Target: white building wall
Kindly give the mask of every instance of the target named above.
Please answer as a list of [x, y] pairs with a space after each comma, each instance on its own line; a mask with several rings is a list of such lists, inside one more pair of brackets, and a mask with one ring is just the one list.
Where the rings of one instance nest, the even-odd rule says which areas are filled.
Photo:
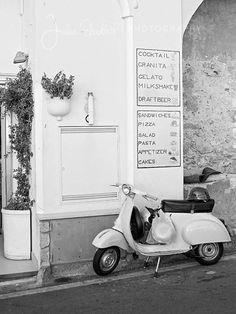
[[182, 24], [183, 34], [191, 18], [197, 9], [203, 1], [204, 0], [182, 0]]
[[0, 73], [15, 73], [18, 71], [18, 67], [12, 63], [17, 51], [22, 49], [22, 18], [20, 14], [21, 10], [20, 5], [20, 0], [10, 0], [12, 1], [4, 0], [0, 0], [0, 24], [1, 44]]
[[[121, 201], [119, 197], [110, 196], [116, 191], [108, 185], [120, 181], [125, 181], [127, 177], [127, 108], [125, 92], [125, 28], [117, 0], [83, 1], [25, 0], [23, 10], [19, 6], [22, 1], [15, 1], [0, 0], [1, 5], [4, 9], [4, 17], [1, 21], [1, 29], [8, 25], [8, 32], [3, 34], [5, 44], [3, 60], [0, 60], [1, 72], [16, 72], [16, 66], [12, 62], [16, 52], [22, 50], [29, 53], [29, 62], [34, 78], [35, 104], [35, 153], [34, 160], [36, 172], [35, 186], [36, 210], [40, 219], [51, 219], [115, 214], [119, 212]], [[194, 10], [184, 1], [160, 1], [150, 0], [145, 2], [139, 0], [139, 8], [134, 11], [134, 50], [133, 61], [136, 68], [135, 52], [137, 48], [179, 51], [181, 61], [182, 42], [182, 4], [184, 16], [191, 16]], [[134, 100], [133, 159], [133, 167], [134, 183], [139, 187], [157, 195], [161, 198], [181, 198], [183, 193], [182, 154], [182, 136], [180, 148], [181, 152], [181, 164], [177, 167], [145, 169], [137, 169], [137, 110], [145, 110], [150, 108], [136, 106], [137, 95], [134, 85]], [[62, 69], [66, 74], [75, 76], [75, 83], [71, 106], [71, 112], [60, 121], [48, 113], [47, 108], [48, 99], [41, 87], [41, 78], [44, 72], [51, 77]], [[95, 123], [88, 133], [80, 132], [89, 126], [85, 120], [86, 114], [87, 92], [93, 92], [95, 103]], [[153, 107], [149, 110], [170, 111], [179, 110], [182, 116], [182, 100], [180, 95], [180, 105], [177, 109], [163, 106], [161, 108]], [[79, 195], [82, 188], [82, 195], [90, 194], [87, 200], [83, 200]], [[39, 254], [38, 240], [35, 236], [34, 247]], [[105, 193], [105, 198], [96, 199], [95, 195]], [[179, 72], [181, 92], [181, 65]], [[102, 149], [100, 143], [108, 143]], [[84, 152], [88, 152], [88, 161]], [[73, 197], [68, 201], [68, 195]], [[186, 24], [187, 18], [183, 18]], [[15, 21], [9, 24], [9, 20]], [[180, 130], [182, 135], [182, 123]], [[23, 13], [23, 24], [21, 15]], [[106, 129], [105, 133], [100, 131]]]
[[[125, 178], [125, 106], [124, 89], [125, 85], [124, 76], [124, 47], [123, 25], [120, 17], [118, 2], [105, 0], [100, 2], [88, 1], [84, 2], [72, 1], [68, 3], [64, 1], [35, 1], [36, 21], [36, 40], [35, 44], [36, 62], [36, 80], [39, 87], [41, 78], [44, 72], [51, 77], [62, 69], [67, 75], [75, 75], [75, 83], [71, 106], [71, 112], [59, 122], [47, 112], [47, 96], [42, 90], [42, 98], [41, 109], [43, 122], [42, 126], [43, 138], [43, 164], [41, 204], [39, 210], [41, 217], [71, 217], [81, 215], [105, 214], [117, 212], [120, 206], [120, 198], [112, 198], [108, 196], [116, 191], [108, 185]], [[87, 92], [93, 92], [95, 107], [95, 127], [115, 127], [117, 131], [114, 147], [109, 147], [112, 136], [103, 134], [104, 140], [101, 139], [101, 129], [93, 136], [86, 134], [82, 136], [80, 131], [67, 132], [65, 137], [64, 128], [69, 126], [76, 127], [87, 127], [85, 106], [87, 105]], [[91, 194], [88, 201], [78, 200], [80, 192], [77, 186], [84, 187], [82, 194]], [[96, 199], [95, 194], [110, 194], [104, 199]], [[100, 141], [108, 144], [101, 149], [95, 145]], [[67, 201], [62, 201], [69, 196], [77, 200]], [[86, 164], [85, 149], [90, 157]], [[74, 161], [74, 174], [71, 167], [71, 161]], [[89, 144], [91, 140], [91, 149], [89, 152]], [[70, 149], [74, 156], [70, 156]], [[66, 143], [68, 137], [70, 144]], [[94, 162], [91, 156], [94, 155]], [[67, 149], [67, 153], [62, 150]], [[110, 158], [107, 157], [110, 152]], [[80, 144], [84, 141], [84, 145]]]
[[[108, 183], [113, 184], [115, 180], [122, 181], [126, 180], [126, 113], [125, 86], [125, 35], [124, 24], [117, 1], [104, 1], [99, 2], [89, 1], [85, 3], [72, 1], [68, 4], [63, 1], [52, 1], [39, 1], [35, 1], [36, 22], [35, 26], [36, 32], [35, 52], [36, 56], [36, 79], [39, 84], [44, 71], [49, 76], [53, 76], [60, 70], [64, 70], [67, 75], [73, 74], [76, 78], [71, 112], [59, 122], [47, 112], [47, 102], [46, 95], [42, 91], [43, 145], [43, 165], [42, 194], [43, 201], [39, 209], [41, 217], [47, 218], [52, 217], [57, 218], [99, 214], [107, 214], [117, 212], [120, 206], [120, 200], [109, 198], [97, 200], [94, 195], [98, 193], [114, 193], [114, 188], [104, 186]], [[182, 39], [181, 18], [181, 1], [153, 3], [140, 2], [139, 8], [134, 11], [134, 47], [179, 51], [181, 60]], [[69, 177], [72, 168], [68, 169], [66, 164], [72, 164], [69, 160], [69, 154], [62, 153], [64, 137], [61, 133], [62, 128], [66, 126], [83, 127], [88, 126], [85, 120], [85, 107], [89, 90], [94, 93], [95, 101], [95, 126], [118, 126], [118, 148], [107, 160], [103, 165], [99, 156], [94, 155], [94, 162], [100, 161], [96, 166], [84, 170], [87, 166], [85, 160], [84, 149], [88, 150], [90, 137], [84, 136], [85, 145], [81, 146], [82, 137], [77, 135], [67, 137], [71, 143], [71, 150], [74, 155], [74, 167], [76, 175]], [[182, 179], [182, 153], [180, 166], [175, 168], [137, 169], [136, 157], [136, 148], [134, 148], [134, 174], [135, 182], [140, 188], [144, 188], [163, 197], [172, 197], [181, 198], [183, 192]], [[82, 186], [81, 179], [84, 183], [83, 195], [91, 194], [88, 200], [83, 201], [76, 186]], [[133, 138], [136, 146], [136, 125]], [[117, 159], [117, 167], [112, 163]], [[97, 181], [97, 186], [93, 186], [93, 181]], [[66, 189], [66, 202], [63, 194]], [[92, 148], [90, 154], [96, 154]], [[68, 202], [68, 196], [74, 199]], [[181, 61], [179, 74], [181, 78]], [[169, 109], [162, 106], [161, 110]], [[104, 156], [107, 154], [104, 146]], [[115, 174], [111, 175], [111, 168]], [[93, 162], [91, 158], [88, 164]], [[100, 180], [94, 179], [100, 176]], [[66, 149], [70, 150], [68, 144]], [[78, 143], [79, 147], [75, 148]]]
[[[153, 0], [149, 1], [140, 1], [139, 9], [135, 13], [135, 48], [151, 49], [155, 52], [167, 53], [169, 57], [174, 50], [179, 56], [179, 62], [176, 60], [171, 63], [166, 58], [150, 58], [142, 59], [147, 62], [156, 63], [161, 63], [166, 65], [166, 69], [162, 70], [159, 68], [152, 69], [152, 74], [156, 75], [163, 74], [163, 80], [144, 80], [139, 82], [147, 83], [168, 84], [167, 74], [172, 63], [176, 68], [175, 75], [180, 77], [176, 81], [180, 92], [179, 97], [178, 104], [173, 105], [162, 102], [142, 106], [141, 102], [136, 108], [136, 110], [145, 110], [149, 112], [178, 112], [179, 118], [179, 125], [176, 129], [180, 136], [176, 141], [176, 149], [178, 153], [177, 159], [180, 159], [177, 164], [166, 161], [167, 163], [158, 165], [158, 162], [151, 168], [136, 169], [135, 176], [136, 184], [150, 193], [157, 195], [160, 199], [165, 198], [182, 198], [183, 192], [183, 178], [182, 145], [182, 85], [181, 62], [182, 58], [181, 54], [182, 50], [182, 23], [181, 0], [175, 1], [168, 0], [166, 1], [157, 1]], [[154, 140], [159, 144], [155, 145], [146, 145], [146, 148], [155, 149], [167, 148], [168, 155], [171, 147], [169, 143], [171, 130], [168, 126], [169, 122], [168, 118], [164, 123], [166, 124], [166, 133], [160, 133], [159, 124], [162, 122], [155, 119], [146, 121], [155, 123], [155, 128], [152, 128], [156, 133]], [[139, 73], [145, 73], [145, 69], [137, 67]], [[158, 155], [150, 154], [150, 159], [155, 158], [159, 158]], [[167, 90], [166, 94], [168, 99], [171, 94]], [[142, 151], [145, 147], [145, 145], [140, 145]], [[140, 136], [138, 140], [146, 139]], [[158, 89], [155, 96], [158, 96]], [[150, 93], [146, 88], [146, 93]], [[136, 94], [136, 102], [137, 100], [137, 92]]]

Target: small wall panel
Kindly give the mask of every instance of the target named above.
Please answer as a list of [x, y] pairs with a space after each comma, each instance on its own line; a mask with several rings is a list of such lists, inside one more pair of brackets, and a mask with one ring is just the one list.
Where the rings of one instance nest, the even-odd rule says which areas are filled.
[[109, 185], [118, 182], [118, 163], [118, 138], [117, 127], [114, 126], [110, 127], [61, 127], [61, 177], [62, 201], [66, 202], [73, 201], [79, 201], [105, 199], [112, 199], [117, 198], [117, 191]]
[[109, 228], [113, 225], [114, 221], [117, 217], [116, 215], [111, 215], [109, 216], [103, 216], [78, 218], [68, 219], [52, 220], [51, 225], [50, 240], [51, 238], [50, 247], [53, 265], [75, 262], [92, 259], [96, 248], [91, 244], [95, 236], [104, 229]]

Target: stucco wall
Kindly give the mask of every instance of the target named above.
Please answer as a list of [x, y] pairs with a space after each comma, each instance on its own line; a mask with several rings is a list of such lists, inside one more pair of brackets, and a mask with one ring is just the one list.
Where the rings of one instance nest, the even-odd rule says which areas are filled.
[[183, 68], [184, 110], [184, 163], [185, 173], [195, 173], [206, 166], [210, 166], [226, 173], [235, 173], [235, 157], [236, 148], [234, 122], [235, 124], [236, 97], [235, 79], [236, 73], [236, 35], [235, 31], [236, 21], [235, 17], [236, 11], [236, 2], [231, 0], [205, 0], [201, 5], [192, 18], [184, 34], [183, 41]]
[[[182, 23], [181, 14], [181, 1], [174, 1], [170, 0], [162, 1], [148, 0], [150, 1], [140, 1], [139, 8], [135, 13], [134, 20], [134, 29], [135, 27], [134, 42], [135, 48], [170, 50], [178, 51], [180, 54], [180, 61], [182, 58], [182, 31], [181, 27]], [[140, 106], [143, 104], [136, 105], [136, 110], [158, 110], [163, 111], [167, 110], [180, 111], [180, 120], [181, 144], [179, 148], [181, 159], [181, 165], [176, 167], [172, 166], [147, 168], [139, 168], [138, 170], [136, 165], [134, 180], [136, 186], [153, 194], [158, 195], [159, 198], [172, 198], [179, 199], [183, 197], [183, 186], [182, 139], [182, 83], [180, 78], [179, 86], [180, 90], [180, 97], [179, 106], [172, 106], [166, 107], [162, 104]], [[158, 135], [161, 138], [158, 128], [158, 121], [157, 123], [157, 142], [158, 140]], [[153, 74], [159, 74], [158, 69], [154, 69]], [[169, 140], [166, 136], [164, 142], [166, 146]], [[181, 64], [179, 71], [181, 77], [182, 69]], [[137, 66], [136, 75], [137, 76], [139, 70]], [[170, 130], [166, 129], [166, 135], [167, 135]], [[159, 95], [158, 90], [156, 90], [156, 95]], [[136, 112], [134, 116], [138, 116]]]
[[[117, 191], [109, 185], [124, 180], [125, 174], [125, 144], [126, 140], [125, 121], [125, 72], [124, 49], [123, 22], [120, 16], [120, 9], [117, 1], [72, 1], [68, 4], [64, 1], [47, 0], [49, 1], [34, 1], [34, 8], [35, 16], [34, 23], [35, 33], [32, 39], [36, 54], [29, 58], [30, 65], [34, 68], [35, 106], [35, 140], [36, 176], [36, 202], [37, 212], [41, 219], [64, 217], [74, 217], [79, 215], [112, 213], [117, 212], [120, 205], [120, 198], [108, 196]], [[51, 78], [61, 69], [68, 75], [75, 75], [75, 83], [71, 100], [71, 112], [60, 121], [48, 113], [47, 107], [49, 100], [47, 95], [41, 86], [41, 78], [44, 72]], [[88, 128], [88, 124], [85, 119], [87, 115], [88, 92], [93, 92], [94, 98], [94, 127]], [[102, 137], [106, 138], [103, 143], [109, 142], [113, 134], [117, 133], [113, 148], [106, 153], [104, 149], [97, 150], [95, 146], [102, 142]], [[90, 194], [89, 201], [83, 199], [78, 201], [62, 200], [64, 194], [71, 195]], [[64, 128], [68, 128], [70, 140], [64, 142], [62, 133]], [[105, 197], [94, 201], [99, 193], [106, 193]], [[67, 175], [72, 164], [74, 177]], [[108, 163], [103, 162], [110, 153], [112, 157]], [[69, 130], [68, 127], [76, 127], [76, 132]], [[69, 160], [71, 156], [76, 159], [73, 163]], [[79, 184], [87, 191], [79, 190]], [[87, 132], [77, 132], [78, 128]], [[71, 147], [65, 148], [65, 143]], [[63, 190], [67, 185], [68, 191]], [[87, 152], [88, 158], [84, 159]], [[84, 141], [82, 146], [80, 141]]]
[[0, 73], [11, 73], [15, 74], [18, 70], [18, 66], [16, 66], [13, 62], [15, 56], [17, 51], [23, 49], [21, 41], [22, 33], [22, 18], [20, 14], [20, 2], [17, 0], [7, 1], [9, 0], [0, 0], [0, 17], [1, 39], [1, 43], [5, 47], [1, 46]]
[[197, 186], [200, 186], [207, 189], [210, 195], [215, 201], [215, 205], [212, 213], [217, 217], [224, 220], [231, 235], [236, 234], [236, 210], [235, 206], [236, 202], [236, 177], [233, 173], [232, 175], [228, 175], [218, 181], [207, 182], [203, 184], [185, 184], [185, 199], [188, 196], [191, 189]]

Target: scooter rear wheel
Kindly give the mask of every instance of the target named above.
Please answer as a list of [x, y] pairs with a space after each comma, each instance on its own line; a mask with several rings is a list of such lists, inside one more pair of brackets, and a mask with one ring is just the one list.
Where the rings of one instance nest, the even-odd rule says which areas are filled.
[[198, 262], [202, 265], [212, 265], [217, 263], [220, 259], [222, 257], [224, 248], [223, 247], [223, 243], [206, 243], [198, 245], [195, 249], [195, 253], [196, 255], [195, 257]]
[[120, 258], [120, 251], [119, 247], [115, 246], [111, 247], [101, 249], [99, 248], [96, 252], [94, 256], [93, 262], [93, 266], [94, 270], [98, 275], [103, 276], [110, 274], [117, 266], [119, 262]]

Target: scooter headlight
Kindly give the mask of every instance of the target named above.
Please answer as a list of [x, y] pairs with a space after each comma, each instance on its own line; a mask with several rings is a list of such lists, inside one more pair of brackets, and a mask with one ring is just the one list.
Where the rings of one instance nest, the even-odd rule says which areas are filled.
[[125, 195], [129, 195], [131, 191], [131, 187], [125, 184], [123, 184], [122, 187], [122, 191]]

